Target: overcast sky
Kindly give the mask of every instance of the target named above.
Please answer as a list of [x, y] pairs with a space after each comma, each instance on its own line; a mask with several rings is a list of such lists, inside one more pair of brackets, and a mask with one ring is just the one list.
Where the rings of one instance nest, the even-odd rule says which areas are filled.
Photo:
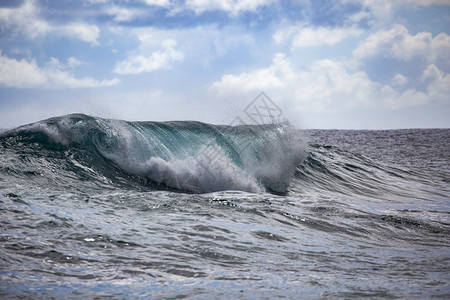
[[131, 120], [195, 120], [224, 125], [241, 115], [246, 106], [262, 91], [282, 110], [283, 116], [298, 128], [384, 129], [389, 128], [450, 127], [450, 0], [296, 0], [288, 1], [266, 0], [118, 0], [56, 0], [36, 1], [1, 0], [0, 5], [0, 128], [8, 128], [54, 116], [77, 112], [104, 117]]

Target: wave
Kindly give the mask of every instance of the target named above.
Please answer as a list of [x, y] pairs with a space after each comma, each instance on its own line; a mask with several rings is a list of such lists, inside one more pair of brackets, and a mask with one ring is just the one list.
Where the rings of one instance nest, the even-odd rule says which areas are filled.
[[[439, 199], [447, 197], [442, 191], [448, 190], [447, 176], [433, 170], [424, 173], [423, 168], [415, 169], [362, 155], [360, 151], [334, 146], [320, 137], [313, 143], [307, 143], [305, 134], [286, 124], [249, 125], [233, 126], [214, 125], [190, 121], [158, 122], [132, 122], [94, 117], [80, 114], [72, 114], [36, 122], [0, 133], [0, 189], [7, 189], [13, 186], [43, 188], [68, 192], [97, 193], [118, 188], [137, 189], [141, 191], [154, 190], [166, 190], [190, 193], [204, 193], [228, 190], [237, 190], [256, 193], [267, 192], [278, 194], [291, 194], [315, 193], [322, 196], [326, 194], [339, 194], [345, 196], [366, 196], [372, 199], [416, 198]], [[379, 151], [375, 146], [371, 153]]]
[[[394, 201], [401, 199], [415, 199], [428, 201], [447, 198], [448, 184], [446, 180], [447, 176], [433, 170], [425, 172], [423, 166], [419, 168], [399, 162], [395, 163], [372, 158], [362, 154], [356, 150], [350, 151], [337, 146], [330, 145], [322, 141], [322, 143], [309, 143], [307, 155], [301, 164], [297, 166], [294, 177], [291, 183], [290, 191], [296, 194], [316, 194], [322, 197], [327, 194], [369, 199], [373, 201], [385, 200]], [[369, 151], [376, 152], [381, 149], [374, 147]]]
[[141, 188], [166, 189], [194, 193], [201, 193], [225, 190], [239, 190], [251, 192], [269, 191], [275, 193], [286, 193], [298, 165], [303, 161], [306, 151], [306, 144], [300, 132], [286, 124], [251, 125], [231, 126], [214, 125], [191, 121], [157, 122], [132, 122], [101, 118], [80, 114], [72, 114], [37, 122], [0, 133], [0, 140], [4, 154], [1, 167], [2, 173], [26, 180], [37, 181], [45, 185], [78, 189], [81, 182], [91, 186], [113, 186], [118, 185], [137, 186]]

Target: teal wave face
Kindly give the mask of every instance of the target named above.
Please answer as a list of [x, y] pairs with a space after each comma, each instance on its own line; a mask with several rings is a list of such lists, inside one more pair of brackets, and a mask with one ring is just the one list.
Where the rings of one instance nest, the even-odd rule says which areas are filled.
[[41, 157], [17, 164], [23, 169], [33, 169], [36, 174], [49, 173], [48, 167], [53, 171], [52, 176], [40, 176], [55, 179], [49, 185], [78, 185], [74, 181], [78, 180], [95, 185], [124, 185], [155, 189], [167, 189], [198, 193], [226, 190], [240, 190], [252, 192], [269, 191], [279, 193], [286, 193], [295, 170], [305, 155], [305, 145], [298, 131], [286, 124], [231, 126], [223, 126], [187, 121], [165, 122], [131, 122], [100, 118], [79, 114], [73, 114], [54, 118], [27, 125], [2, 133], [1, 140], [13, 157], [20, 147], [30, 158]]

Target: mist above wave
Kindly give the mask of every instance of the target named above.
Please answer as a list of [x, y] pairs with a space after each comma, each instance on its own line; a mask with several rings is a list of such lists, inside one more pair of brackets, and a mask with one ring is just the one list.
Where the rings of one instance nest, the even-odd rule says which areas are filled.
[[115, 174], [107, 169], [117, 168], [125, 173], [148, 179], [153, 187], [200, 193], [224, 190], [239, 190], [251, 192], [271, 191], [278, 193], [285, 193], [294, 174], [295, 169], [305, 156], [306, 145], [300, 133], [288, 124], [225, 126], [188, 121], [160, 122], [130, 122], [119, 120], [99, 118], [80, 114], [73, 114], [45, 120], [7, 131], [0, 135], [2, 140], [11, 139], [25, 148], [27, 143], [38, 143], [44, 148], [70, 158], [74, 167], [93, 170], [113, 181]]

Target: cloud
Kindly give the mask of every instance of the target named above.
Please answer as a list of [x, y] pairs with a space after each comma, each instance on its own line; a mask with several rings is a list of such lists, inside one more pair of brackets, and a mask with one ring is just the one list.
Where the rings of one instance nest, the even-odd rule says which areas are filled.
[[96, 25], [90, 25], [83, 23], [71, 23], [66, 25], [63, 25], [55, 29], [56, 32], [62, 35], [79, 39], [82, 41], [90, 43], [93, 45], [99, 45], [98, 40], [97, 42], [99, 36], [100, 30]]
[[35, 60], [28, 61], [24, 59], [18, 60], [4, 56], [0, 51], [0, 85], [5, 87], [24, 88], [40, 88], [44, 89], [59, 88], [84, 88], [105, 87], [118, 84], [120, 81], [116, 79], [98, 81], [90, 77], [78, 78], [65, 69], [75, 66], [79, 61], [73, 57], [69, 58], [67, 66], [61, 63], [55, 58], [51, 58], [48, 64], [44, 68], [40, 68], [37, 64]]
[[422, 80], [432, 79], [433, 80], [440, 80], [444, 77], [443, 72], [442, 72], [433, 64], [432, 64], [428, 66], [427, 67], [422, 73]]
[[432, 101], [431, 97], [424, 92], [418, 91], [414, 88], [411, 88], [401, 92], [388, 85], [380, 86], [377, 92], [374, 97], [378, 96], [378, 99], [373, 99], [378, 101], [382, 106], [377, 109], [383, 108], [393, 110], [397, 110], [406, 107], [423, 105]]
[[89, 0], [87, 1], [93, 4], [102, 3], [100, 4], [107, 3], [111, 0]]
[[450, 5], [450, 3], [446, 0], [398, 0], [394, 1], [390, 0], [348, 0], [344, 2], [357, 2], [361, 3], [365, 7], [380, 8], [383, 6], [389, 8], [393, 6], [399, 7], [402, 6], [409, 6], [424, 7], [434, 5]]
[[399, 74], [399, 73], [395, 75], [392, 80], [395, 85], [399, 86], [404, 85], [408, 82], [408, 78], [407, 78], [401, 74]]
[[291, 42], [292, 49], [324, 45], [334, 45], [349, 37], [360, 35], [362, 31], [353, 27], [347, 28], [315, 27], [299, 25], [277, 31], [274, 36], [275, 42], [282, 43], [289, 39]]
[[[171, 67], [171, 63], [185, 59], [182, 52], [175, 50], [177, 43], [174, 39], [166, 39], [161, 44], [161, 49], [148, 54], [146, 53], [135, 53], [131, 54], [124, 60], [117, 63], [113, 71], [118, 74], [136, 74], [155, 71], [161, 69], [167, 69]], [[141, 36], [141, 42], [145, 45], [146, 41], [151, 36]]]
[[139, 18], [145, 16], [145, 12], [143, 9], [133, 8], [121, 7], [113, 5], [114, 6], [109, 6], [105, 8], [104, 13], [110, 16], [113, 16], [114, 21], [117, 22], [129, 22]]
[[370, 106], [370, 101], [374, 98], [373, 95], [378, 88], [378, 84], [370, 80], [365, 72], [361, 71], [350, 72], [345, 63], [338, 62], [328, 59], [313, 61], [307, 67], [307, 69], [299, 71], [299, 78], [297, 82], [291, 84], [295, 91], [293, 98], [306, 108], [315, 111], [340, 111], [359, 106]]
[[391, 56], [399, 60], [408, 61], [417, 57], [425, 58], [428, 62], [434, 62], [438, 59], [445, 59], [448, 63], [450, 60], [449, 52], [450, 54], [450, 36], [445, 33], [441, 33], [433, 38], [430, 32], [422, 32], [418, 33], [414, 36], [410, 35], [407, 29], [403, 25], [395, 24], [391, 30], [381, 30], [371, 35], [354, 50], [353, 55], [357, 58], [362, 59], [372, 57], [381, 54], [384, 56]]
[[450, 103], [450, 75], [445, 73], [437, 68], [434, 64], [431, 64], [423, 71], [422, 76], [422, 80], [431, 80], [427, 87], [427, 92], [433, 100], [442, 103], [449, 105]]
[[229, 74], [222, 76], [221, 80], [212, 84], [209, 91], [220, 96], [238, 95], [244, 92], [252, 91], [254, 93], [261, 91], [265, 91], [284, 99], [283, 101], [291, 103], [293, 107], [299, 107], [303, 110], [323, 111], [347, 108], [357, 104], [366, 102], [369, 98], [369, 93], [375, 89], [376, 84], [371, 82], [364, 72], [356, 72], [352, 74], [348, 73], [343, 64], [337, 63], [327, 59], [316, 61], [310, 64], [308, 70], [296, 70], [291, 64], [290, 60], [284, 54], [278, 53], [274, 58], [271, 65], [267, 68], [260, 69], [235, 75]]
[[14, 8], [0, 8], [0, 27], [3, 32], [9, 31], [14, 35], [23, 35], [33, 39], [39, 36], [42, 36], [47, 34], [53, 30], [51, 26], [44, 20], [43, 20], [38, 17], [39, 13], [39, 9], [36, 5], [34, 1], [29, 0], [24, 2], [22, 6]]
[[82, 64], [83, 63], [76, 58], [72, 56], [68, 58], [67, 63], [70, 68], [73, 68], [78, 66]]
[[[222, 11], [233, 17], [236, 17], [242, 13], [247, 12], [256, 12], [261, 7], [269, 5], [277, 2], [280, 0], [187, 0], [183, 1], [171, 0], [140, 0], [139, 2], [147, 6], [152, 6], [167, 9], [168, 15], [173, 16], [180, 13], [193, 12], [198, 15], [208, 12], [213, 12]], [[90, 0], [90, 4], [101, 5], [108, 4], [104, 11], [106, 14], [114, 16], [114, 20], [120, 22], [130, 21], [146, 14], [145, 8], [140, 7], [136, 2], [132, 7], [118, 6], [114, 5], [114, 1], [110, 0]], [[130, 1], [121, 1], [126, 2]]]
[[7, 32], [14, 37], [21, 36], [32, 39], [45, 36], [49, 34], [53, 34], [77, 39], [94, 45], [98, 45], [98, 39], [100, 31], [96, 25], [91, 25], [79, 22], [63, 24], [52, 24], [48, 22], [40, 16], [40, 9], [35, 0], [25, 0], [21, 6], [13, 8], [0, 8], [0, 28], [3, 32]]
[[[170, 0], [140, 0], [140, 2], [148, 5], [157, 6], [167, 7], [168, 6], [172, 3], [171, 2]], [[87, 1], [90, 2], [92, 4], [111, 4], [119, 1], [109, 0], [91, 0]], [[130, 1], [126, 0], [125, 2], [129, 2]]]
[[240, 26], [219, 26], [215, 23], [202, 26], [165, 29], [151, 27], [133, 28], [126, 28], [120, 27], [114, 34], [125, 36], [129, 39], [138, 39], [138, 46], [134, 42], [129, 44], [134, 44], [130, 51], [118, 59], [112, 70], [117, 74], [138, 74], [148, 72], [154, 72], [158, 70], [171, 69], [176, 67], [187, 76], [191, 76], [193, 69], [198, 68], [199, 72], [210, 71], [218, 66], [229, 66], [246, 56], [253, 51], [259, 51], [260, 47], [255, 41], [253, 35], [247, 32]]
[[[359, 44], [359, 45], [353, 52], [353, 56], [357, 59], [361, 60], [374, 57], [384, 57], [393, 58], [399, 61], [414, 64], [416, 69], [423, 69], [422, 74], [415, 72], [409, 72], [408, 77], [398, 73], [392, 79], [392, 86], [388, 85], [378, 86], [379, 98], [384, 106], [391, 109], [398, 109], [406, 106], [423, 105], [429, 103], [437, 103], [445, 105], [450, 105], [450, 88], [446, 86], [450, 84], [450, 76], [443, 71], [439, 69], [436, 65], [447, 70], [450, 66], [450, 36], [445, 33], [441, 33], [433, 38], [432, 34], [428, 32], [420, 32], [415, 35], [411, 35], [403, 25], [395, 24], [391, 29], [385, 30], [380, 30], [371, 35]], [[422, 5], [430, 5], [431, 1], [424, 1]], [[416, 82], [416, 87], [412, 86]]]
[[168, 0], [142, 0], [145, 4], [153, 6], [167, 7], [171, 5], [170, 1]]
[[30, 63], [24, 59], [19, 61], [3, 56], [0, 51], [0, 84], [6, 87], [14, 87], [23, 88], [36, 87], [45, 84], [46, 80], [44, 72], [41, 71], [33, 59]]
[[163, 8], [169, 8], [175, 5], [168, 0], [141, 0], [140, 3], [133, 3], [133, 5], [129, 5], [126, 3], [120, 3], [123, 5], [115, 5], [114, 1], [108, 0], [94, 0], [93, 4], [106, 4], [101, 6], [101, 13], [111, 16], [115, 22], [132, 22], [138, 20], [145, 20], [152, 17], [152, 10], [147, 7], [151, 6]]
[[[363, 107], [373, 109], [398, 109], [404, 107], [421, 105], [431, 102], [449, 103], [450, 76], [446, 75], [432, 65], [425, 71], [423, 77], [430, 80], [424, 93], [413, 88], [405, 89], [401, 85], [397, 88], [371, 80], [363, 70], [352, 70], [351, 64], [326, 59], [318, 60], [308, 64], [306, 68], [297, 69], [284, 54], [277, 54], [269, 67], [241, 73], [237, 75], [229, 74], [223, 75], [221, 79], [210, 85], [209, 92], [220, 97], [227, 97], [246, 94], [246, 97], [249, 91], [255, 94], [261, 91], [269, 93], [290, 107], [300, 111], [326, 112], [335, 111], [343, 111], [356, 107]], [[405, 84], [407, 79], [398, 73], [396, 77], [397, 85]]]
[[193, 11], [197, 14], [201, 14], [208, 11], [223, 11], [227, 12], [230, 16], [236, 16], [243, 12], [254, 12], [260, 7], [272, 4], [278, 0], [186, 0], [185, 4], [185, 8]]
[[341, 0], [342, 3], [346, 4], [351, 3], [362, 8], [349, 19], [354, 22], [358, 22], [362, 20], [368, 20], [370, 25], [375, 25], [375, 21], [379, 24], [389, 20], [394, 16], [396, 11], [403, 9], [406, 7], [410, 8], [425, 7], [435, 5], [450, 5], [450, 1], [444, 0], [394, 0], [396, 1], [388, 0]]
[[209, 91], [216, 92], [220, 95], [225, 94], [232, 94], [241, 91], [247, 92], [248, 91], [256, 91], [264, 89], [275, 89], [286, 88], [289, 83], [296, 80], [297, 76], [290, 65], [290, 62], [286, 59], [285, 54], [279, 53], [273, 57], [272, 65], [267, 68], [262, 68], [248, 72], [244, 72], [238, 75], [227, 74], [222, 76], [221, 80], [212, 84]]
[[405, 5], [423, 6], [440, 5], [450, 5], [450, 3], [446, 0], [400, 0], [398, 4]]

